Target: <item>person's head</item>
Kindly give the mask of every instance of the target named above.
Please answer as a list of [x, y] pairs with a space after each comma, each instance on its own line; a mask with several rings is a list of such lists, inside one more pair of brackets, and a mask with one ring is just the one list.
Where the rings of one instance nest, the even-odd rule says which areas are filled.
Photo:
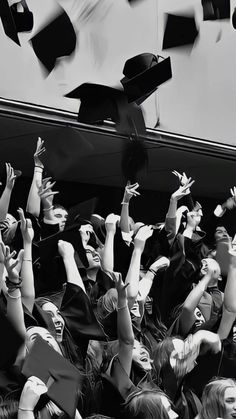
[[192, 210], [187, 213], [187, 224], [191, 225], [195, 229], [200, 224], [202, 216], [202, 211], [200, 210]]
[[49, 345], [50, 346], [59, 353], [62, 354], [59, 346], [57, 342], [53, 336], [52, 336], [48, 330], [42, 327], [36, 326], [32, 326], [28, 328], [27, 327], [26, 336], [26, 349], [29, 351], [33, 345], [36, 338], [39, 336], [46, 341]]
[[135, 339], [134, 342], [132, 358], [143, 370], [147, 371], [151, 371], [152, 369], [152, 361], [150, 357], [150, 355], [148, 351], [139, 341]]
[[177, 378], [182, 377], [193, 369], [195, 365], [195, 361], [197, 354], [189, 349], [188, 357], [182, 358], [185, 343], [182, 338], [172, 336], [168, 336], [163, 339], [163, 341], [159, 342], [155, 350], [154, 357], [154, 364], [160, 383], [165, 370], [165, 367], [169, 364], [172, 368]]
[[218, 226], [215, 231], [214, 236], [216, 243], [221, 240], [224, 239], [228, 239], [229, 236], [227, 231], [225, 227], [223, 226]]
[[56, 334], [56, 338], [57, 342], [61, 343], [63, 338], [63, 333], [65, 325], [65, 322], [57, 306], [54, 304], [49, 300], [44, 300], [46, 301], [41, 304], [41, 308], [51, 316], [55, 327]]
[[101, 260], [99, 252], [95, 250], [92, 246], [86, 245], [85, 248], [86, 255], [88, 263], [88, 267], [87, 270], [96, 270], [100, 268], [101, 266]]
[[68, 217], [68, 211], [63, 206], [59, 204], [55, 204], [53, 207], [53, 210], [54, 216], [57, 220], [59, 225], [59, 230], [62, 231], [64, 230], [66, 221]]
[[194, 311], [194, 318], [195, 320], [194, 325], [195, 327], [199, 327], [206, 321], [203, 314], [199, 308], [197, 306]]
[[104, 295], [100, 297], [97, 303], [97, 315], [99, 319], [100, 320], [104, 319], [111, 313], [117, 309], [118, 295], [117, 290], [114, 288], [110, 288]]
[[169, 399], [160, 389], [156, 388], [154, 389], [136, 389], [133, 393], [129, 395], [125, 402], [124, 406], [124, 410], [125, 418], [134, 419], [174, 419], [178, 417], [178, 415], [172, 408]]
[[219, 265], [217, 261], [211, 258], [205, 258], [201, 260], [201, 266], [200, 275], [203, 276], [204, 276], [209, 273], [211, 275], [211, 279], [209, 283], [208, 282], [208, 286], [215, 286], [217, 285], [219, 280], [221, 280], [221, 270]]
[[15, 236], [18, 224], [18, 223], [15, 217], [8, 213], [7, 214], [5, 220], [0, 222], [0, 228], [2, 236], [3, 241], [5, 245], [10, 245], [12, 242]]
[[199, 419], [209, 419], [216, 418], [229, 419], [236, 418], [236, 381], [232, 379], [228, 378], [216, 378], [207, 384], [204, 389], [202, 397], [202, 409], [199, 415]]

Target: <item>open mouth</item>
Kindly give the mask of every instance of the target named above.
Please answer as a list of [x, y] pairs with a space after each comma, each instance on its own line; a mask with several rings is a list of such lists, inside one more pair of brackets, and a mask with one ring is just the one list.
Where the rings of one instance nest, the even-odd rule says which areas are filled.
[[61, 335], [62, 333], [63, 326], [60, 322], [60, 324], [58, 324], [55, 326], [56, 332], [57, 335]]

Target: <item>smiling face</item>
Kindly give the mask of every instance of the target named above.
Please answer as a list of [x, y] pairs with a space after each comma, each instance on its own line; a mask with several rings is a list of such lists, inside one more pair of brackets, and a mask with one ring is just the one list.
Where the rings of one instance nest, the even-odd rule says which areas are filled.
[[62, 342], [63, 334], [65, 323], [63, 318], [60, 313], [58, 309], [54, 304], [50, 302], [47, 302], [42, 305], [42, 309], [46, 312], [51, 316], [55, 327], [56, 333], [56, 338], [57, 342]]
[[227, 387], [225, 391], [224, 398], [225, 414], [223, 419], [229, 419], [236, 418], [236, 387]]
[[204, 322], [205, 324], [205, 319], [202, 313], [197, 306], [194, 311], [195, 322], [195, 326], [198, 327], [200, 327]]
[[48, 330], [42, 327], [34, 326], [36, 327], [31, 327], [27, 330], [26, 335], [26, 346], [29, 351], [31, 347], [32, 347], [35, 340], [38, 336], [39, 336], [46, 341], [49, 345], [50, 346], [59, 353], [62, 354], [59, 346], [57, 342], [54, 338], [48, 331]]
[[152, 368], [150, 356], [148, 352], [140, 343], [140, 342], [135, 339], [134, 342], [133, 353], [132, 357], [134, 361], [135, 361], [146, 371], [150, 371]]

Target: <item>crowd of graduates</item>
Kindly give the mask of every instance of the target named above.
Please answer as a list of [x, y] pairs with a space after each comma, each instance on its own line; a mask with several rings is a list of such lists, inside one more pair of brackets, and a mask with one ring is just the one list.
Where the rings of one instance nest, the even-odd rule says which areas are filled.
[[[195, 180], [185, 174], [172, 170], [178, 181], [178, 188], [171, 193], [168, 211], [164, 220], [156, 220], [156, 224], [147, 225], [135, 219], [135, 200], [139, 193], [139, 183], [126, 184], [119, 214], [110, 213], [105, 219], [87, 207], [87, 212], [78, 207], [72, 211], [54, 203], [54, 197], [58, 192], [52, 179], [44, 176], [43, 155], [45, 151], [44, 141], [39, 138], [34, 156], [34, 172], [26, 206], [17, 210], [17, 219], [8, 212], [12, 191], [21, 173], [6, 162], [6, 184], [0, 199], [0, 323], [2, 330], [0, 349], [0, 419], [16, 418], [25, 419], [59, 417], [79, 418], [152, 419], [231, 419], [236, 417], [236, 246], [234, 225], [230, 231], [226, 230], [224, 220], [228, 211], [236, 211], [236, 188], [232, 187], [224, 203], [218, 205], [212, 214], [208, 214], [207, 231], [200, 229], [204, 209], [191, 195], [191, 188]], [[134, 210], [131, 215], [129, 205], [132, 198]]]

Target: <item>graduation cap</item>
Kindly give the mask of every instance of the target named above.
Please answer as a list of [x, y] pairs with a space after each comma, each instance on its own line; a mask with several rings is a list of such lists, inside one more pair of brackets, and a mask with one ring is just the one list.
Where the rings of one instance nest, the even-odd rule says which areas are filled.
[[[39, 335], [35, 340], [35, 341], [27, 356], [23, 366], [22, 373], [28, 378], [32, 376], [38, 377], [49, 387], [48, 389], [47, 396], [62, 410], [71, 418], [74, 418], [78, 400], [78, 391], [81, 387], [81, 374], [78, 369], [73, 366], [70, 362], [57, 352], [44, 340]], [[48, 384], [50, 381], [51, 385]]]
[[69, 209], [67, 221], [66, 219], [66, 228], [72, 225], [76, 222], [80, 220], [86, 220], [90, 221], [92, 213], [93, 213], [97, 203], [97, 198], [95, 197], [77, 204]]
[[0, 326], [2, 337], [2, 341], [0, 347], [0, 369], [4, 369], [9, 366], [13, 364], [16, 358], [18, 351], [20, 347], [24, 342], [23, 337], [18, 333], [13, 325], [5, 315], [1, 309], [0, 311]]
[[20, 42], [18, 36], [15, 21], [12, 14], [11, 8], [9, 7], [8, 0], [1, 0], [0, 3], [0, 15], [5, 34], [16, 43], [20, 46]]
[[58, 241], [63, 240], [68, 242], [72, 244], [80, 259], [84, 267], [88, 267], [88, 263], [84, 247], [83, 246], [81, 238], [79, 231], [81, 224], [74, 224], [69, 227], [65, 228], [64, 230], [46, 238], [38, 242], [40, 258], [45, 262], [46, 260], [50, 264], [52, 259], [56, 256], [59, 256], [58, 249]]
[[126, 61], [123, 71], [124, 77], [121, 81], [124, 88], [124, 91], [127, 96], [129, 102], [135, 102], [138, 104], [140, 104], [157, 89], [157, 87], [172, 77], [171, 64], [170, 57], [159, 61], [160, 57], [150, 53], [144, 53], [133, 57]]
[[[28, 32], [32, 30], [34, 22], [33, 15], [33, 14], [29, 9], [26, 0], [21, 0], [20, 3], [16, 3], [11, 6], [11, 10], [14, 21], [16, 26], [17, 32]], [[18, 11], [18, 4], [19, 4], [23, 7], [23, 11]]]
[[225, 19], [229, 19], [230, 17], [230, 0], [202, 0], [203, 14], [203, 21], [210, 20]]
[[90, 83], [84, 83], [69, 93], [65, 95], [66, 97], [80, 99], [81, 103], [78, 115], [78, 121], [84, 123], [98, 123], [107, 119], [112, 120], [116, 125], [117, 131], [131, 135], [137, 131], [143, 134], [146, 130], [145, 124], [142, 112], [140, 108], [133, 106], [128, 103], [127, 97], [123, 90], [116, 89], [108, 86]]
[[198, 34], [198, 31], [196, 25], [195, 18], [191, 17], [169, 14], [167, 14], [167, 19], [164, 33], [163, 44], [162, 49], [166, 49], [170, 48], [179, 47], [184, 45], [193, 44]]
[[236, 28], [236, 9], [235, 7], [232, 17], [232, 24], [233, 26], [235, 30]]
[[76, 44], [76, 35], [72, 24], [68, 16], [64, 10], [53, 20], [46, 26], [37, 33], [31, 40], [32, 46], [36, 55], [49, 72], [50, 73], [54, 67], [58, 57], [67, 56], [71, 54], [75, 50]]

